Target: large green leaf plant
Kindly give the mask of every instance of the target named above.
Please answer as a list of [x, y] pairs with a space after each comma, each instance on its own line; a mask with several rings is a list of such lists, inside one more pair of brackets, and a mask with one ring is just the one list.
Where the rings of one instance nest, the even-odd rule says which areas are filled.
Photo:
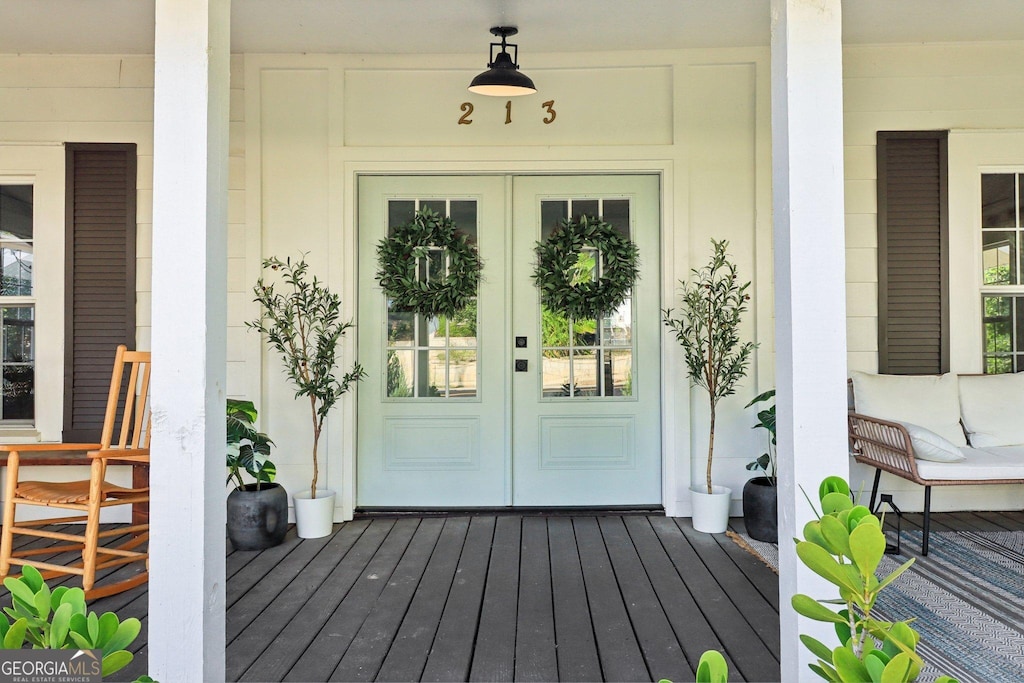
[[[803, 594], [793, 595], [792, 606], [800, 614], [810, 619], [833, 624], [840, 644], [831, 648], [813, 637], [802, 634], [799, 638], [818, 660], [809, 667], [823, 679], [836, 683], [907, 683], [918, 678], [923, 662], [916, 649], [920, 636], [910, 625], [913, 619], [891, 622], [876, 619], [872, 614], [879, 594], [914, 563], [914, 557], [880, 580], [875, 576], [887, 546], [880, 521], [866, 506], [853, 504], [848, 483], [840, 477], [827, 477], [819, 488], [821, 513], [804, 527], [804, 540], [796, 540], [796, 554], [808, 568], [838, 588], [840, 596], [839, 600], [818, 600]], [[956, 683], [956, 679], [942, 675], [935, 683]], [[832, 604], [844, 606], [837, 612], [827, 606]]]
[[21, 577], [6, 577], [2, 583], [11, 592], [12, 606], [2, 609], [6, 616], [0, 616], [0, 640], [3, 649], [21, 649], [27, 644], [34, 649], [65, 649], [102, 650], [101, 671], [105, 677], [127, 666], [134, 658], [126, 649], [140, 633], [141, 623], [136, 617], [120, 621], [112, 611], [100, 615], [87, 609], [83, 589], [60, 586], [51, 591], [36, 568], [26, 564]]
[[276, 475], [276, 468], [269, 458], [273, 442], [266, 434], [257, 431], [254, 426], [257, 415], [256, 407], [251, 401], [228, 398], [226, 402], [226, 463], [228, 470], [228, 483], [235, 482], [238, 488], [244, 488], [244, 482], [241, 475], [243, 470], [255, 479], [257, 491], [262, 485], [272, 483]]

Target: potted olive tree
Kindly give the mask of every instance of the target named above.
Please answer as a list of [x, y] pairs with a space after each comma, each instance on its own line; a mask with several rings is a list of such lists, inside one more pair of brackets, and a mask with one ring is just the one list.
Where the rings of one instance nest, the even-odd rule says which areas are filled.
[[[254, 426], [258, 411], [251, 401], [226, 399], [226, 419], [228, 484], [237, 484], [227, 498], [227, 534], [236, 550], [260, 550], [279, 545], [283, 540], [288, 526], [288, 500], [286, 490], [279, 484], [274, 482], [276, 468], [269, 458], [272, 442], [266, 434], [257, 431]], [[242, 476], [243, 471], [253, 477], [256, 482], [246, 484]]]
[[711, 533], [723, 533], [727, 528], [731, 489], [712, 484], [712, 468], [715, 440], [716, 410], [721, 399], [734, 394], [738, 381], [745, 376], [751, 355], [756, 347], [755, 342], [740, 342], [739, 331], [742, 315], [747, 309], [749, 283], [738, 284], [737, 268], [729, 259], [727, 252], [728, 242], [712, 240], [714, 253], [709, 263], [701, 269], [692, 269], [689, 281], [681, 281], [681, 305], [678, 317], [673, 317], [673, 309], [663, 310], [664, 324], [672, 330], [683, 349], [687, 371], [691, 384], [707, 390], [709, 401], [709, 440], [704, 485], [691, 486], [691, 500], [693, 508], [693, 525], [696, 530]]
[[254, 288], [255, 300], [261, 307], [260, 317], [246, 325], [264, 336], [270, 348], [276, 350], [284, 365], [284, 370], [295, 391], [295, 399], [304, 399], [309, 402], [312, 430], [312, 478], [309, 491], [293, 494], [297, 531], [300, 538], [316, 538], [328, 535], [332, 532], [335, 492], [317, 487], [319, 474], [318, 447], [325, 420], [330, 410], [349, 389], [365, 375], [359, 363], [339, 378], [336, 374], [338, 345], [352, 323], [340, 319], [341, 299], [315, 277], [308, 274], [308, 265], [303, 258], [295, 262], [271, 257], [263, 261], [263, 268], [278, 275], [284, 290], [279, 291], [261, 276]]

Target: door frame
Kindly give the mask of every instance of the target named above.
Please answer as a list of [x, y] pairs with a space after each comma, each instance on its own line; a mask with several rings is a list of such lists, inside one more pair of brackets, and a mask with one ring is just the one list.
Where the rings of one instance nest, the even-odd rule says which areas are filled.
[[[673, 161], [668, 160], [593, 162], [505, 161], [499, 162], [421, 162], [344, 160], [336, 149], [332, 149], [329, 164], [329, 224], [332, 228], [328, 243], [329, 285], [341, 293], [344, 318], [358, 320], [357, 304], [360, 276], [358, 260], [358, 184], [362, 176], [419, 175], [535, 175], [583, 176], [590, 175], [655, 175], [659, 177], [661, 272], [659, 309], [674, 299], [677, 282], [687, 271], [676, 263], [687, 263], [688, 235], [676, 236], [673, 218], [676, 213], [675, 196], [686, 196], [678, 185], [686, 179], [675, 173]], [[673, 353], [675, 342], [662, 325], [661, 350], [661, 473], [663, 505], [667, 516], [685, 516], [689, 514], [688, 490], [690, 485], [690, 391], [681, 354]], [[324, 450], [328, 487], [339, 493], [341, 521], [353, 518], [356, 500], [356, 401], [354, 392], [348, 392], [328, 418], [328, 441]], [[342, 367], [350, 367], [356, 360], [359, 330], [355, 325], [344, 341], [339, 361]], [[340, 233], [332, 226], [341, 226]], [[369, 281], [365, 271], [362, 279]]]

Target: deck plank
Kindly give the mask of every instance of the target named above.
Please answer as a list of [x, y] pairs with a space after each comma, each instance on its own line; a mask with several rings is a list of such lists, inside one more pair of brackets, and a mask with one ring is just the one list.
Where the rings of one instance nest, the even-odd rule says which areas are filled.
[[303, 542], [296, 534], [293, 526], [288, 532], [282, 544], [268, 549], [255, 551], [238, 551], [232, 554], [226, 568], [226, 577], [232, 580], [226, 585], [225, 604], [229, 607], [254, 586]]
[[[697, 605], [721, 639], [730, 659], [735, 663], [735, 676], [748, 681], [760, 681], [777, 680], [779, 675], [778, 650], [772, 651], [760, 638], [739, 609], [727, 595], [728, 586], [723, 588], [686, 537], [672, 518], [651, 518], [652, 526], [681, 577], [689, 587]], [[778, 630], [777, 619], [773, 628]]]
[[[374, 677], [383, 681], [408, 681], [419, 680], [423, 671], [454, 581], [457, 565], [465, 543], [470, 521], [466, 516], [446, 519], [442, 531], [406, 613], [390, 645], [381, 658], [382, 662]], [[365, 676], [354, 675], [350, 678], [346, 677], [346, 656], [334, 674], [344, 680], [371, 680]], [[361, 664], [369, 674], [369, 663]], [[369, 657], [363, 657], [368, 662], [373, 660]], [[349, 654], [355, 649], [355, 643]]]
[[470, 673], [470, 681], [493, 682], [509, 681], [513, 679], [516, 631], [521, 529], [521, 519], [517, 516], [502, 516], [497, 519], [487, 576], [477, 638]]
[[558, 679], [558, 670], [555, 649], [555, 636], [547, 526], [547, 521], [540, 517], [523, 518], [520, 560], [519, 599], [517, 614], [515, 659], [515, 681], [542, 682]]
[[582, 569], [571, 519], [563, 517], [553, 517], [548, 520], [548, 535], [549, 539], [555, 634], [557, 649], [558, 680], [583, 682], [604, 680], [601, 669], [587, 598]]
[[345, 600], [356, 601], [352, 594], [355, 586], [370, 582], [376, 586], [378, 582], [366, 578], [379, 570], [380, 565], [391, 561], [397, 564], [397, 559], [404, 550], [416, 527], [418, 520], [401, 520], [404, 525], [391, 520], [375, 520], [324, 583], [303, 606], [269, 647], [239, 676], [239, 680], [283, 680], [298, 661], [315, 658], [315, 652], [307, 655], [314, 640], [319, 638], [327, 623], [341, 610]]
[[277, 595], [266, 602], [266, 609], [251, 621], [245, 622], [232, 610], [227, 611], [227, 657], [229, 677], [237, 677], [248, 668], [263, 651], [277, 645], [275, 641], [291, 620], [325, 583], [337, 567], [341, 566], [350, 551], [358, 555], [359, 551], [353, 549], [365, 533], [368, 539], [360, 548], [377, 548], [392, 524], [388, 522], [381, 523], [375, 522], [375, 531], [367, 532], [372, 523], [368, 520], [355, 520], [342, 526], [327, 545], [296, 579], [284, 588], [271, 584], [269, 592]]
[[496, 520], [494, 516], [474, 516], [471, 521], [456, 573], [426, 664], [420, 680], [434, 682], [464, 681], [468, 680], [479, 619]]
[[665, 614], [621, 517], [599, 517], [599, 524], [637, 639], [653, 680], [681, 680], [692, 676], [693, 672], [686, 659]]
[[573, 518], [573, 524], [583, 570], [584, 578], [602, 670], [607, 681], [633, 681], [652, 680], [624, 604], [617, 579], [612, 568], [597, 520], [593, 517]]

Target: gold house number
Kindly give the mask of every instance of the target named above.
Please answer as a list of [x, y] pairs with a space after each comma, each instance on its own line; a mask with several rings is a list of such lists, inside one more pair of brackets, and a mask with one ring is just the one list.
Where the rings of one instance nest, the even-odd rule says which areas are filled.
[[[458, 120], [458, 125], [470, 125], [474, 122], [471, 117], [474, 111], [474, 105], [470, 102], [463, 102], [460, 106], [461, 115]], [[554, 108], [555, 100], [549, 100], [542, 103], [541, 106], [546, 113], [542, 121], [546, 125], [554, 122], [557, 116], [557, 112]], [[504, 123], [507, 125], [512, 123], [512, 100], [507, 100], [505, 107], [505, 119]]]

